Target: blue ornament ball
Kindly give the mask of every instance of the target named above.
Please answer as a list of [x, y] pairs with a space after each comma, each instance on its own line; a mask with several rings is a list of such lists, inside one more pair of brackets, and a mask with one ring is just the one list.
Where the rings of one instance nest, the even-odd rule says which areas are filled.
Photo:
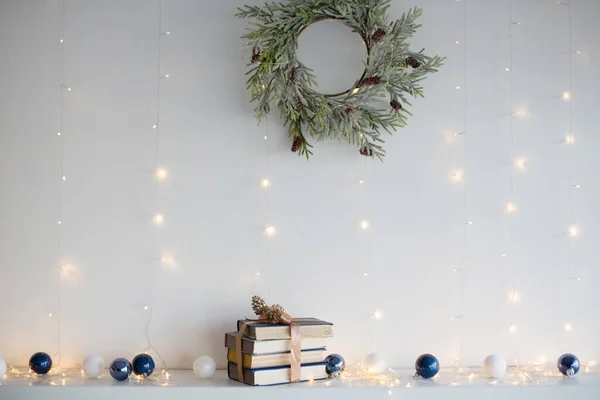
[[35, 373], [41, 375], [47, 374], [51, 369], [52, 365], [52, 361], [51, 357], [47, 354], [43, 352], [38, 352], [31, 356], [29, 363], [29, 368]]
[[123, 358], [117, 358], [110, 363], [109, 372], [113, 379], [119, 381], [123, 381], [128, 380], [132, 372], [132, 365], [127, 359]]
[[155, 368], [155, 363], [152, 357], [148, 354], [140, 354], [135, 356], [132, 362], [133, 373], [136, 375], [142, 376], [145, 378], [152, 374]]
[[580, 368], [580, 361], [575, 355], [571, 354], [564, 354], [559, 357], [557, 364], [557, 368], [563, 375], [568, 376], [573, 376], [577, 374]]
[[416, 374], [421, 377], [427, 379], [433, 378], [439, 371], [439, 362], [436, 357], [430, 354], [423, 354], [417, 359], [415, 364]]
[[325, 365], [326, 372], [330, 377], [334, 377], [338, 376], [345, 370], [346, 366], [345, 360], [341, 355], [337, 354], [331, 354], [325, 358], [326, 366]]

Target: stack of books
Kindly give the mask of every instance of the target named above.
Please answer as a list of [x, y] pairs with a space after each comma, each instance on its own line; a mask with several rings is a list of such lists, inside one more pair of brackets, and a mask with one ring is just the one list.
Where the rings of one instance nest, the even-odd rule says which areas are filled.
[[[243, 372], [243, 379], [239, 380], [237, 362], [236, 341], [237, 332], [225, 333], [225, 345], [227, 349], [228, 371], [229, 378], [238, 381], [254, 386], [273, 385], [290, 383], [291, 346], [290, 325], [263, 323], [262, 322], [248, 326], [242, 339], [241, 345]], [[300, 381], [308, 381], [328, 378], [325, 370], [326, 344], [327, 338], [333, 336], [333, 327], [331, 323], [312, 318], [304, 318], [297, 320], [301, 330], [301, 368]], [[238, 331], [247, 320], [239, 320], [237, 324]]]

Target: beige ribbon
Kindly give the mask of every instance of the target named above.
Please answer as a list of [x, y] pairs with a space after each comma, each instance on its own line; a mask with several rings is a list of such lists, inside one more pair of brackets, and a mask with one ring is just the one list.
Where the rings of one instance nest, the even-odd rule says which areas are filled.
[[[308, 319], [298, 319], [294, 320], [289, 314], [284, 313], [279, 322], [281, 324], [290, 325], [290, 338], [291, 349], [290, 353], [291, 357], [290, 366], [290, 381], [293, 383], [300, 382], [301, 378], [301, 326], [297, 323]], [[242, 339], [249, 326], [265, 322], [264, 316], [260, 316], [259, 320], [254, 320], [243, 322], [236, 336], [236, 342], [235, 346], [238, 377], [238, 381], [244, 383], [243, 368], [242, 345]]]

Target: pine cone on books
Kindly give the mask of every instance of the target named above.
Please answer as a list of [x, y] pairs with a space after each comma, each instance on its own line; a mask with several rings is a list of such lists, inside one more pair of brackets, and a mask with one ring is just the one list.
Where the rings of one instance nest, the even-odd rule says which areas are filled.
[[252, 308], [256, 315], [261, 316], [259, 315], [264, 315], [269, 308], [267, 304], [263, 298], [259, 296], [256, 295], [252, 297]]
[[271, 323], [276, 324], [274, 323], [279, 323], [284, 312], [284, 308], [280, 305], [276, 304], [269, 307], [263, 315], [268, 322]]

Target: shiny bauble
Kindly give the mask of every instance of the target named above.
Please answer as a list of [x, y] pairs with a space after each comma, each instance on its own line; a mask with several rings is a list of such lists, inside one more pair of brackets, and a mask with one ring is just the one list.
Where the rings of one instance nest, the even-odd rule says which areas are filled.
[[134, 374], [142, 377], [146, 378], [152, 374], [155, 368], [155, 363], [152, 357], [148, 354], [140, 354], [135, 356], [132, 362], [132, 369]]
[[580, 361], [575, 355], [571, 354], [564, 354], [559, 357], [557, 363], [557, 367], [560, 372], [564, 375], [569, 377], [573, 376], [577, 374], [580, 368]]
[[47, 354], [43, 352], [38, 352], [31, 356], [29, 363], [29, 368], [35, 373], [39, 375], [45, 375], [51, 370], [52, 366], [52, 361], [51, 357]]
[[337, 354], [331, 354], [325, 358], [326, 366], [325, 365], [326, 372], [329, 377], [336, 377], [340, 375], [344, 371], [346, 367], [346, 363], [344, 359], [341, 355]]
[[132, 373], [132, 365], [127, 359], [123, 358], [117, 358], [111, 362], [109, 368], [109, 372], [112, 378], [118, 381], [123, 381], [128, 380]]
[[0, 359], [0, 380], [2, 380], [2, 379], [6, 373], [7, 369], [7, 365], [5, 361], [1, 356]]
[[493, 354], [486, 357], [483, 362], [483, 370], [485, 375], [490, 378], [498, 379], [503, 378], [506, 372], [507, 367], [507, 363], [505, 359], [498, 355]]
[[212, 357], [208, 356], [201, 356], [194, 361], [193, 366], [193, 370], [196, 377], [201, 378], [208, 378], [212, 377], [216, 369], [216, 362]]
[[416, 360], [415, 364], [416, 374], [421, 377], [427, 379], [433, 378], [439, 371], [440, 366], [438, 361], [436, 357], [430, 354], [423, 354]]
[[105, 363], [104, 359], [100, 356], [89, 356], [84, 359], [82, 364], [82, 368], [85, 375], [89, 378], [98, 378], [104, 373], [105, 367]]
[[383, 372], [387, 369], [387, 364], [385, 358], [379, 353], [375, 352], [368, 354], [364, 360], [364, 367], [366, 371], [370, 373], [379, 374]]

